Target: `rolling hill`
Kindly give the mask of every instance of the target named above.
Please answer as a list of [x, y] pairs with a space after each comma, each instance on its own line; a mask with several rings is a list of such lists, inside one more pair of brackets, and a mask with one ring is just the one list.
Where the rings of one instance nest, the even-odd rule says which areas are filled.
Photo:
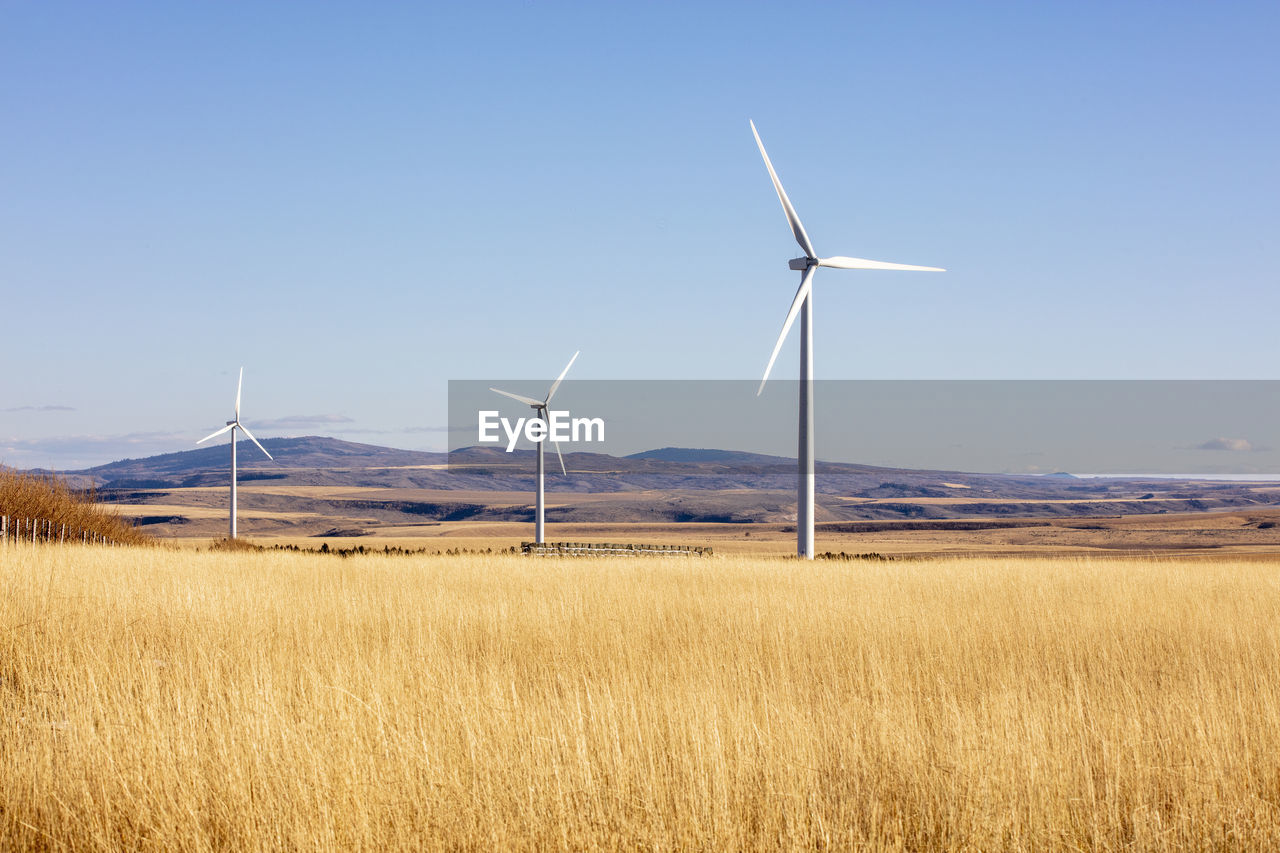
[[[241, 483], [268, 482], [282, 486], [317, 486], [414, 489], [445, 491], [520, 491], [534, 488], [533, 451], [521, 450], [509, 453], [493, 448], [468, 448], [451, 454], [396, 449], [315, 436], [263, 440], [275, 461], [268, 460], [249, 443], [241, 442], [239, 477]], [[736, 451], [668, 447], [620, 457], [594, 453], [565, 453], [568, 476], [558, 474], [554, 461], [548, 466], [548, 488], [560, 492], [787, 490], [795, 488], [795, 459]], [[818, 462], [817, 471], [821, 493], [845, 497], [898, 498], [990, 497], [1005, 500], [1058, 500], [1121, 494], [1136, 496], [1154, 489], [1168, 491], [1169, 482], [1083, 480], [1068, 476], [1003, 475], [887, 468], [844, 463]], [[227, 484], [228, 452], [225, 444], [137, 459], [126, 459], [66, 475], [101, 491], [208, 487]]]
[[[275, 461], [269, 461], [250, 445], [242, 445], [240, 475], [243, 530], [293, 530], [300, 536], [459, 521], [518, 522], [532, 520], [533, 452], [472, 448], [452, 454], [410, 451], [313, 436], [264, 440]], [[818, 463], [818, 521], [828, 524], [1022, 519], [1197, 512], [1271, 506], [1278, 493], [1257, 484], [1154, 480], [1081, 479], [1069, 476], [1018, 476], [883, 468], [841, 463]], [[553, 461], [548, 474], [548, 522], [595, 523], [794, 523], [796, 466], [793, 459], [717, 449], [663, 448], [623, 457], [586, 453], [566, 453], [567, 477]], [[82, 485], [94, 485], [101, 500], [114, 503], [163, 535], [215, 535], [225, 511], [228, 453], [225, 445], [104, 464], [69, 475]]]

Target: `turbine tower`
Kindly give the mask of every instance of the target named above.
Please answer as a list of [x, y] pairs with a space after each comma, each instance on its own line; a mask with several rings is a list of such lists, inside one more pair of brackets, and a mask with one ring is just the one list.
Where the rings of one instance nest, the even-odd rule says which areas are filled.
[[819, 258], [773, 167], [754, 124], [750, 122], [752, 131], [793, 234], [805, 256], [788, 261], [789, 268], [801, 273], [801, 282], [765, 370], [757, 395], [761, 393], [785, 339], [797, 316], [801, 318], [798, 438], [797, 549], [798, 556], [807, 560], [814, 557], [814, 427], [813, 416], [812, 283], [817, 267], [845, 269], [921, 271], [946, 271], [940, 268], [892, 263], [840, 256]]
[[[536, 442], [536, 492], [535, 515], [535, 541], [539, 544], [544, 543], [544, 512], [545, 508], [544, 469], [544, 449], [546, 440]], [[549, 428], [548, 405], [565, 376], [580, 353], [578, 350], [573, 356], [562, 372], [552, 385], [545, 398], [540, 400], [490, 387], [490, 390], [530, 406]], [[557, 442], [553, 441], [563, 473], [568, 476]]]
[[235, 404], [234, 419], [230, 421], [222, 428], [196, 442], [201, 444], [226, 432], [231, 431], [231, 465], [230, 500], [229, 537], [234, 540], [237, 536], [237, 503], [236, 428], [243, 430], [246, 436], [250, 438], [269, 459], [273, 459], [252, 434], [239, 420], [241, 393], [243, 378], [243, 368], [241, 366]]

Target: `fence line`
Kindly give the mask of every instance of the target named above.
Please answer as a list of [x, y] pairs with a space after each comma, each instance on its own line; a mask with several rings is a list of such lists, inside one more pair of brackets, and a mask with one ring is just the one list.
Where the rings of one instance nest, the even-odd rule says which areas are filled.
[[699, 546], [569, 542], [542, 543], [521, 542], [521, 550], [523, 554], [535, 556], [635, 556], [655, 555], [708, 556], [713, 554], [713, 548]]
[[0, 547], [30, 542], [33, 548], [37, 544], [65, 544], [69, 539], [73, 542], [78, 539], [83, 544], [119, 546], [124, 543], [87, 528], [69, 526], [65, 523], [58, 523], [50, 519], [35, 519], [18, 516], [2, 515], [0, 519]]

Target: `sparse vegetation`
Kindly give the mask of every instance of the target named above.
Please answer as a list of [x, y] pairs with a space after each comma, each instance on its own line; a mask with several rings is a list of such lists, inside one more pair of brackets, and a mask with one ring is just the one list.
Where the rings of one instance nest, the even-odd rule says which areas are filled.
[[67, 531], [76, 539], [81, 532], [91, 532], [108, 541], [129, 544], [146, 544], [152, 540], [112, 510], [95, 503], [92, 491], [84, 492], [70, 488], [66, 482], [54, 476], [43, 476], [0, 468], [0, 515], [11, 519], [34, 520], [49, 523], [51, 531]]
[[278, 550], [304, 554], [318, 554], [339, 556], [344, 558], [358, 556], [372, 555], [389, 556], [434, 555], [445, 554], [451, 556], [470, 554], [481, 555], [498, 553], [503, 554], [515, 554], [518, 550], [513, 546], [496, 549], [492, 547], [479, 549], [456, 547], [442, 551], [438, 548], [407, 548], [398, 546], [384, 545], [380, 548], [375, 545], [331, 548], [326, 541], [318, 548], [304, 548], [290, 544], [285, 545], [275, 544], [268, 546], [248, 546], [252, 549], [260, 550]]
[[531, 560], [515, 555], [326, 558], [280, 551], [232, 553], [72, 547], [0, 550], [0, 849], [873, 849], [1276, 849], [1280, 842], [1280, 682], [1264, 674], [1280, 671], [1280, 569], [1275, 562], [980, 559], [795, 563], [776, 559]]
[[248, 540], [239, 537], [234, 539], [226, 537], [211, 542], [208, 550], [220, 552], [254, 552], [266, 550], [263, 546], [255, 544]]
[[893, 557], [884, 555], [877, 552], [856, 553], [836, 552], [827, 551], [813, 555], [815, 559], [820, 560], [848, 561], [855, 560], [886, 561], [894, 559]]

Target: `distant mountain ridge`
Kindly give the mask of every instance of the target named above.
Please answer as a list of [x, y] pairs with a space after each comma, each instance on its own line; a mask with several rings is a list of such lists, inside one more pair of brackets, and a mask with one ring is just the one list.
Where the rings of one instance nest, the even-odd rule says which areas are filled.
[[[363, 467], [426, 465], [446, 464], [446, 453], [405, 450], [351, 442], [329, 437], [305, 436], [293, 438], [268, 438], [261, 441], [274, 458], [274, 465], [283, 468]], [[229, 450], [225, 442], [216, 445], [137, 459], [126, 459], [70, 473], [103, 478], [107, 482], [120, 478], [174, 475], [228, 467]], [[238, 462], [242, 469], [273, 465], [251, 443], [241, 441]]]
[[[240, 482], [271, 480], [281, 484], [494, 491], [532, 489], [534, 477], [533, 451], [471, 447], [448, 453], [404, 450], [317, 436], [272, 438], [261, 441], [275, 459], [269, 461], [250, 443], [241, 443], [238, 469]], [[560, 492], [603, 492], [664, 489], [793, 489], [796, 467], [795, 459], [740, 451], [667, 447], [620, 457], [584, 452], [566, 453], [567, 477], [550, 464], [548, 486]], [[220, 445], [109, 463], [67, 474], [100, 489], [164, 489], [226, 484], [229, 449]], [[823, 480], [845, 491], [891, 486], [895, 495], [928, 489], [923, 480], [935, 484], [942, 475], [964, 483], [976, 477], [985, 484], [993, 475], [916, 471], [820, 461], [818, 471]], [[1033, 484], [1037, 478], [1024, 476], [1005, 483], [1007, 489], [1017, 482]], [[1027, 496], [1044, 497], [1036, 487]]]
[[[534, 484], [533, 451], [470, 447], [452, 453], [404, 450], [319, 436], [264, 439], [263, 444], [276, 459], [270, 462], [251, 444], [241, 444], [239, 475], [241, 482], [273, 481], [283, 485], [339, 486], [464, 491], [532, 491]], [[871, 499], [1062, 500], [1140, 498], [1147, 494], [1175, 495], [1178, 501], [1201, 499], [1207, 489], [1225, 497], [1225, 485], [1191, 489], [1177, 481], [1082, 479], [1060, 474], [1049, 476], [988, 474], [889, 468], [846, 463], [818, 462], [818, 492], [828, 495]], [[564, 454], [568, 475], [562, 475], [553, 459], [548, 467], [548, 489], [560, 493], [740, 490], [786, 492], [795, 488], [796, 462], [793, 458], [719, 449], [666, 447], [620, 457], [581, 452]], [[74, 481], [103, 490], [160, 489], [226, 485], [229, 453], [224, 444], [138, 459], [127, 459], [68, 474]]]
[[703, 449], [666, 447], [632, 454], [623, 458], [635, 460], [649, 460], [667, 462], [732, 464], [776, 464], [782, 462], [790, 462], [794, 465], [795, 459], [748, 452], [711, 449]]

